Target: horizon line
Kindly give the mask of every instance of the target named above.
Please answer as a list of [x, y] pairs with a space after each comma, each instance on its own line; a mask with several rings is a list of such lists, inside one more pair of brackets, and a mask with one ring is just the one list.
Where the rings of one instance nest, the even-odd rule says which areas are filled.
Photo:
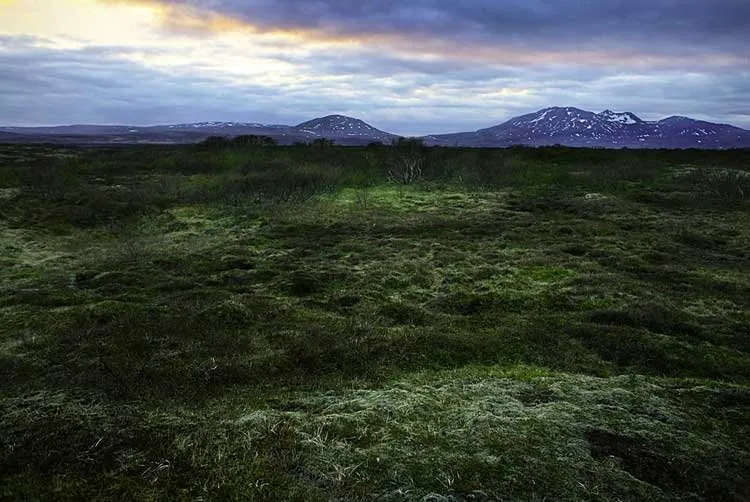
[[84, 126], [107, 127], [137, 127], [141, 128], [152, 127], [160, 127], [174, 125], [213, 124], [236, 124], [240, 125], [251, 124], [257, 124], [263, 127], [284, 127], [293, 128], [310, 121], [336, 116], [344, 117], [362, 121], [378, 130], [395, 136], [408, 137], [425, 137], [434, 135], [453, 134], [468, 132], [473, 132], [501, 125], [509, 121], [522, 116], [552, 109], [574, 109], [590, 113], [599, 114], [609, 111], [618, 114], [630, 113], [646, 123], [656, 123], [674, 117], [707, 122], [717, 125], [726, 125], [749, 131], [749, 129], [726, 122], [714, 122], [708, 119], [696, 119], [686, 115], [671, 115], [655, 120], [643, 120], [638, 113], [630, 111], [615, 111], [610, 108], [606, 108], [600, 112], [595, 112], [574, 106], [549, 106], [540, 109], [515, 115], [502, 121], [470, 131], [466, 130], [449, 133], [442, 132], [417, 135], [403, 135], [389, 132], [373, 126], [367, 121], [361, 118], [341, 113], [331, 113], [314, 117], [294, 124], [272, 123], [266, 123], [244, 120], [198, 120], [190, 122], [171, 122], [140, 124], [83, 122], [71, 123], [25, 125], [0, 125], [0, 129], [11, 129], [54, 128]]

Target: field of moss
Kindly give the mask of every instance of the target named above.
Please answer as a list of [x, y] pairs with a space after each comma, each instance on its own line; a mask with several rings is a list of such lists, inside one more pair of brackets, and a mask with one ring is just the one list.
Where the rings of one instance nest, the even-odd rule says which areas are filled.
[[428, 148], [410, 144], [397, 148], [174, 146], [99, 148], [0, 146], [0, 500], [537, 501], [750, 501], [750, 151], [615, 151], [556, 148], [487, 150]]

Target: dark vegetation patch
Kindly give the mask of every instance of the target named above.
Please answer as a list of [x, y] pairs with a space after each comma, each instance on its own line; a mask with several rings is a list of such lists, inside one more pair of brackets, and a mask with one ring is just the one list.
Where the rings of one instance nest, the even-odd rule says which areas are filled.
[[[622, 463], [624, 470], [639, 479], [667, 490], [688, 486], [690, 479], [690, 470], [688, 466], [678, 464], [656, 451], [660, 447], [656, 445], [647, 445], [644, 441], [616, 434], [600, 429], [593, 429], [586, 432], [586, 438], [590, 445], [592, 457], [599, 459], [613, 457]], [[721, 487], [711, 487], [712, 492]]]
[[669, 447], [656, 442], [614, 433], [601, 429], [591, 429], [586, 432], [586, 438], [589, 443], [592, 457], [599, 460], [613, 460], [636, 479], [655, 486], [663, 491], [683, 499], [694, 500], [741, 501], [748, 495], [748, 488], [741, 479], [727, 479], [722, 476], [715, 479], [703, 479], [697, 484], [695, 473], [703, 468], [696, 463], [698, 459], [681, 458], [667, 453]]

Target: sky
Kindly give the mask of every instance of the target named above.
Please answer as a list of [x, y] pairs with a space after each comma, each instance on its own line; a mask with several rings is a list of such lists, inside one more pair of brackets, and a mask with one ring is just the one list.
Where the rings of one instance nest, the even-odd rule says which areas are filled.
[[630, 111], [649, 121], [676, 114], [750, 128], [750, 0], [412, 0], [399, 2], [363, 0], [0, 0], [0, 125], [50, 125], [80, 123], [146, 125], [216, 120], [292, 124], [335, 113], [357, 117], [380, 129], [404, 135], [470, 131], [504, 122], [512, 117], [550, 106], [574, 106], [593, 111]]

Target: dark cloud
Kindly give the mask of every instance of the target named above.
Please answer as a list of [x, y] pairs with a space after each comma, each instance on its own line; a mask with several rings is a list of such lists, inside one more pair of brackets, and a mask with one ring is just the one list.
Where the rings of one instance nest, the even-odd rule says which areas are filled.
[[[750, 70], [716, 69], [709, 71], [667, 71], [627, 72], [623, 68], [552, 64], [527, 66], [454, 64], [447, 60], [424, 60], [396, 54], [390, 55], [364, 48], [341, 55], [314, 52], [277, 59], [290, 64], [298, 77], [280, 82], [261, 78], [238, 78], [191, 64], [159, 70], [127, 58], [133, 48], [121, 47], [94, 47], [62, 50], [45, 47], [46, 41], [27, 37], [0, 37], [0, 125], [31, 125], [77, 123], [147, 124], [219, 120], [277, 123], [296, 123], [332, 112], [360, 117], [379, 128], [404, 135], [469, 130], [490, 126], [520, 114], [555, 105], [569, 105], [598, 111], [608, 108], [632, 111], [649, 119], [678, 114], [750, 126]], [[155, 49], [137, 49], [149, 52], [160, 53]]]
[[719, 53], [742, 57], [750, 56], [750, 2], [743, 0], [714, 0], [710, 1], [664, 0], [414, 0], [403, 2], [375, 0], [318, 0], [310, 1], [288, 0], [159, 0], [163, 3], [184, 7], [203, 9], [244, 21], [262, 29], [309, 29], [335, 35], [360, 36], [367, 34], [396, 34], [404, 37], [438, 39], [481, 46], [504, 46], [537, 50], [560, 49], [616, 49], [659, 54]]

